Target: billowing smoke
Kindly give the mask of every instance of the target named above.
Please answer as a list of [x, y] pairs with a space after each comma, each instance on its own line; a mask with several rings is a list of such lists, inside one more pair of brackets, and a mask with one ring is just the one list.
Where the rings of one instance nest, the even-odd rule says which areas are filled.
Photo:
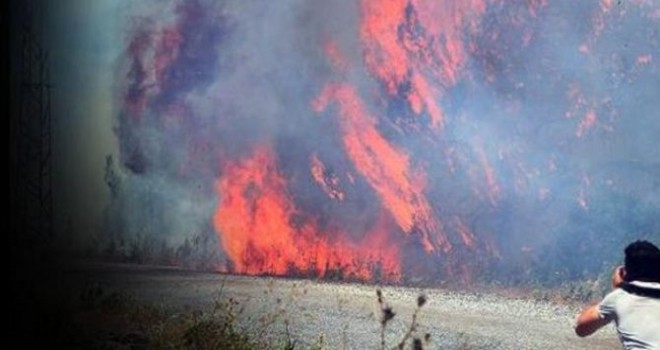
[[137, 235], [159, 244], [175, 246], [194, 241], [215, 259], [216, 267], [249, 274], [289, 274], [398, 281], [469, 281], [479, 278], [554, 281], [594, 276], [616, 261], [625, 242], [635, 238], [660, 239], [660, 152], [655, 144], [660, 134], [658, 115], [660, 88], [659, 56], [660, 5], [653, 1], [498, 1], [476, 0], [452, 2], [405, 0], [209, 2], [201, 1], [145, 2], [127, 7], [125, 51], [118, 63], [116, 96], [121, 110], [116, 126], [123, 177], [108, 171], [114, 190], [108, 221], [113, 241], [131, 240]]

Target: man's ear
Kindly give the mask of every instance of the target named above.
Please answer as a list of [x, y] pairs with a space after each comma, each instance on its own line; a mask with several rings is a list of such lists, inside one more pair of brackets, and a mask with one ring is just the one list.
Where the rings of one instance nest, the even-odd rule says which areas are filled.
[[623, 267], [619, 270], [621, 279], [624, 281], [628, 282], [626, 278], [627, 274], [625, 266]]

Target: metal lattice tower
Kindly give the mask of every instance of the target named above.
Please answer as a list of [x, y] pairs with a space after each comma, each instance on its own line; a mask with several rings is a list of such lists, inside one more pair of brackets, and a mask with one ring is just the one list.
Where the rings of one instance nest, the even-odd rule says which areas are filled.
[[20, 27], [20, 80], [17, 131], [17, 164], [16, 168], [17, 182], [17, 208], [18, 231], [14, 233], [16, 241], [31, 242], [52, 238], [53, 228], [52, 156], [52, 130], [50, 86], [47, 54], [41, 45], [37, 17], [38, 13], [34, 1], [23, 1], [23, 10]]

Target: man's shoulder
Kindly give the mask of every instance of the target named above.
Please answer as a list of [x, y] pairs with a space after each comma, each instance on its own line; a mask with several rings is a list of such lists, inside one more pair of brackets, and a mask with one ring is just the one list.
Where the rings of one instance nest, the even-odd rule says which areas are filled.
[[623, 300], [627, 299], [628, 293], [620, 288], [615, 288], [603, 298], [597, 306], [597, 310], [599, 314], [602, 318], [611, 319], [617, 312], [618, 307]]
[[660, 288], [654, 288], [657, 286], [650, 286], [649, 284], [631, 283], [627, 283], [619, 287], [614, 289], [604, 297], [598, 305], [598, 309], [601, 314], [605, 314], [615, 312], [618, 306], [624, 306], [632, 303], [636, 303], [642, 300], [654, 299], [658, 300], [658, 292], [660, 292]]
[[621, 298], [628, 294], [625, 290], [619, 287], [617, 287], [611, 291], [602, 299], [601, 303], [606, 301], [613, 301]]

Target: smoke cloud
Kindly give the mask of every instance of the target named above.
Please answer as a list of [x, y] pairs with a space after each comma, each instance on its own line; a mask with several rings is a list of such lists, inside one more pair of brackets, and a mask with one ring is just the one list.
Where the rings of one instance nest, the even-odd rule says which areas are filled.
[[660, 133], [658, 118], [660, 6], [655, 1], [471, 1], [439, 3], [435, 1], [191, 1], [134, 3], [125, 9], [125, 50], [117, 63], [116, 88], [119, 173], [108, 159], [108, 182], [114, 190], [107, 212], [108, 238], [114, 242], [127, 242], [139, 236], [174, 247], [201, 235], [206, 254], [213, 257], [215, 268], [250, 274], [306, 274], [317, 276], [398, 281], [472, 281], [479, 279], [556, 281], [592, 277], [616, 262], [625, 243], [637, 237], [660, 241], [660, 225], [655, 217], [660, 210], [660, 152], [655, 145]]

